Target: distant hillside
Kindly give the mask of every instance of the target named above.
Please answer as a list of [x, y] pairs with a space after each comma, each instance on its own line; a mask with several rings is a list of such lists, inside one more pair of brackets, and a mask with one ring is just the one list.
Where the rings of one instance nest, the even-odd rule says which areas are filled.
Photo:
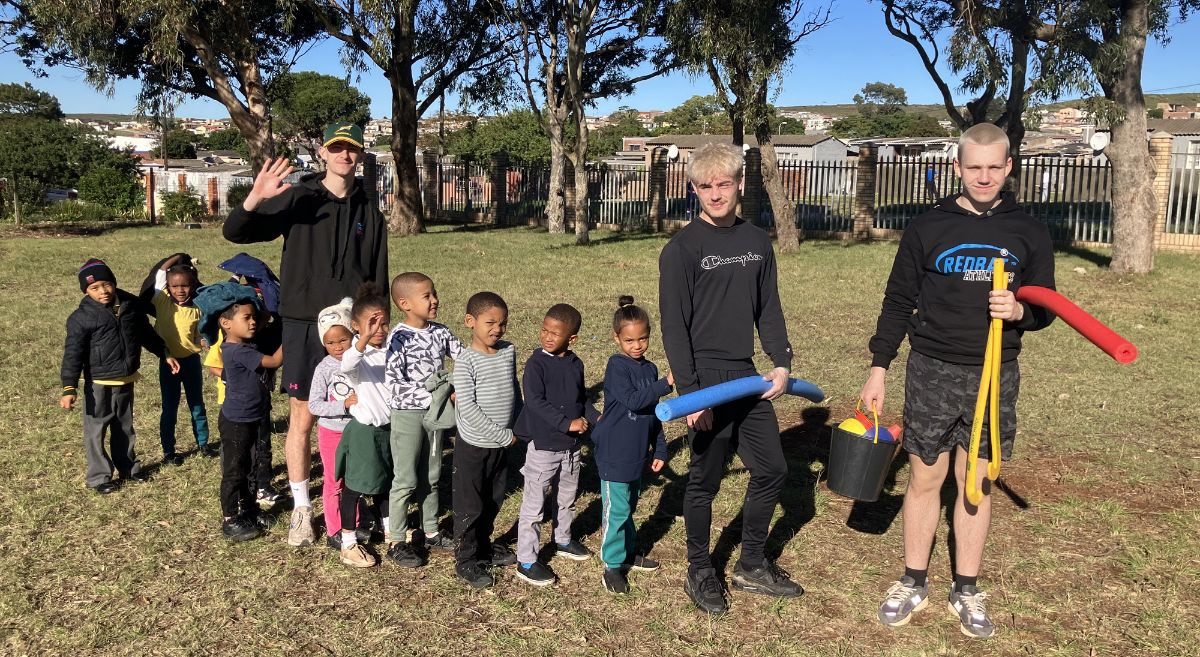
[[[777, 109], [785, 111], [804, 111], [839, 118], [858, 114], [857, 106], [851, 102], [845, 104], [781, 106]], [[1200, 93], [1176, 93], [1172, 94], [1145, 94], [1146, 104], [1148, 110], [1154, 108], [1156, 104], [1161, 102], [1194, 105], [1200, 104]], [[907, 106], [907, 111], [930, 115], [938, 119], [947, 118], [944, 106], [940, 104], [915, 104]], [[1041, 106], [1046, 109], [1053, 110], [1065, 107], [1079, 107], [1085, 102], [1081, 99], [1069, 99]]]
[[64, 116], [69, 119], [77, 119], [81, 121], [104, 121], [113, 123], [117, 123], [136, 120], [136, 116], [125, 114], [84, 113], [77, 113], [73, 114], [69, 113]]
[[[776, 109], [782, 111], [804, 111], [816, 114], [831, 116], [835, 118], [857, 115], [859, 110], [854, 103], [844, 103], [846, 104], [781, 106]], [[944, 106], [939, 104], [917, 104], [907, 106], [906, 111], [929, 115], [939, 119], [946, 118]]]
[[[1200, 93], [1175, 93], [1171, 94], [1145, 94], [1145, 104], [1148, 109], [1153, 109], [1157, 103], [1174, 103], [1194, 106], [1200, 103]], [[1048, 109], [1056, 109], [1064, 107], [1077, 107], [1083, 104], [1083, 99], [1072, 99], [1044, 105]]]

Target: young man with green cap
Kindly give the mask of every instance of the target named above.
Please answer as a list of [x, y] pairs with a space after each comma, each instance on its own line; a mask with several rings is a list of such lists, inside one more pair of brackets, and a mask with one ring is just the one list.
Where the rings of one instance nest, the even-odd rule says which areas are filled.
[[312, 508], [307, 489], [311, 462], [311, 434], [315, 419], [307, 405], [309, 387], [315, 367], [325, 355], [315, 323], [320, 310], [354, 294], [364, 281], [388, 285], [387, 222], [355, 174], [362, 160], [364, 144], [362, 127], [346, 121], [327, 125], [323, 143], [317, 154], [326, 170], [303, 176], [296, 184], [285, 182], [294, 169], [284, 157], [267, 161], [256, 178], [253, 187], [241, 206], [234, 208], [224, 225], [224, 237], [234, 243], [265, 242], [284, 237], [281, 265], [281, 294], [279, 312], [282, 318], [284, 359], [281, 383], [291, 398], [285, 454], [294, 507], [287, 542], [297, 547], [313, 544]]

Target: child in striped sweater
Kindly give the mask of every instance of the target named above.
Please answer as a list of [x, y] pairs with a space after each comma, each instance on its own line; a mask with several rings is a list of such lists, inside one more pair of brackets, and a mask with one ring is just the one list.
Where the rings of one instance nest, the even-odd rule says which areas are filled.
[[514, 345], [502, 340], [508, 322], [508, 307], [500, 296], [491, 292], [478, 292], [468, 300], [465, 325], [473, 331], [469, 348], [462, 350], [455, 360], [453, 379], [456, 397], [456, 415], [459, 437], [455, 445], [453, 485], [454, 528], [456, 541], [456, 575], [475, 589], [494, 585], [494, 578], [487, 570], [487, 566], [508, 566], [516, 563], [516, 556], [504, 546], [491, 542], [496, 517], [503, 503], [507, 476], [507, 450], [515, 441], [512, 429], [521, 402]]

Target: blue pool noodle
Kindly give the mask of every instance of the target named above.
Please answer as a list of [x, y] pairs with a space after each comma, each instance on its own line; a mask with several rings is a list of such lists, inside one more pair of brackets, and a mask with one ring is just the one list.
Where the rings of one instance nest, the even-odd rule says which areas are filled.
[[[771, 388], [771, 382], [760, 376], [748, 376], [685, 394], [678, 397], [660, 402], [655, 409], [656, 416], [662, 421], [670, 421], [705, 409], [712, 408], [731, 401], [755, 395], [761, 395]], [[825, 397], [823, 391], [816, 385], [802, 379], [790, 378], [785, 393], [799, 396], [814, 402], [822, 402]]]

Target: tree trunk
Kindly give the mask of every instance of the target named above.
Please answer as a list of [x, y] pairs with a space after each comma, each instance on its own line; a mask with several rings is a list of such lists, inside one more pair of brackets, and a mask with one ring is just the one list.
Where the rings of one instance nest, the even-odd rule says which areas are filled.
[[1105, 151], [1111, 163], [1113, 179], [1112, 194], [1112, 233], [1113, 255], [1110, 267], [1117, 274], [1147, 274], [1153, 269], [1154, 253], [1153, 237], [1158, 205], [1153, 190], [1155, 171], [1146, 136], [1145, 102], [1141, 84], [1141, 78], [1148, 26], [1147, 2], [1129, 2], [1122, 17], [1120, 40], [1126, 63], [1111, 84], [1103, 85], [1107, 97], [1117, 105], [1124, 114], [1123, 119], [1111, 125], [1111, 142]]
[[763, 136], [764, 129], [760, 126], [757, 136], [761, 157], [761, 167], [763, 183], [771, 203], [779, 246], [782, 253], [795, 253], [799, 251], [800, 237], [795, 220], [795, 205], [788, 199], [784, 189], [776, 152], [768, 134]]
[[[395, 200], [390, 211], [389, 228], [398, 235], [409, 236], [423, 232], [423, 211], [416, 157], [418, 120], [411, 69], [407, 71], [397, 67], [388, 75], [392, 92], [392, 130], [391, 151], [393, 156]], [[437, 181], [428, 181], [433, 185]]]
[[[556, 117], [551, 116], [547, 118], [547, 130], [550, 141], [550, 171], [549, 186], [546, 210], [548, 232], [552, 234], [565, 234], [565, 184], [564, 179], [565, 157], [565, 149], [563, 141], [562, 124]], [[553, 113], [559, 110], [548, 110]]]
[[[182, 35], [197, 51], [200, 62], [211, 81], [213, 93], [208, 95], [220, 102], [228, 111], [231, 121], [247, 142], [253, 170], [256, 174], [270, 157], [274, 157], [275, 152], [269, 117], [269, 106], [257, 61], [250, 60], [234, 62], [240, 86], [246, 99], [245, 104], [239, 99], [215, 49], [211, 44], [212, 38], [207, 29], [201, 26], [193, 26]], [[165, 142], [162, 149], [165, 157]]]
[[574, 209], [576, 245], [586, 245], [589, 241], [589, 219], [588, 215], [589, 201], [589, 194], [588, 173], [586, 169], [587, 161], [587, 126], [582, 114], [575, 114], [578, 122], [578, 138], [575, 144], [573, 161], [575, 177]]

